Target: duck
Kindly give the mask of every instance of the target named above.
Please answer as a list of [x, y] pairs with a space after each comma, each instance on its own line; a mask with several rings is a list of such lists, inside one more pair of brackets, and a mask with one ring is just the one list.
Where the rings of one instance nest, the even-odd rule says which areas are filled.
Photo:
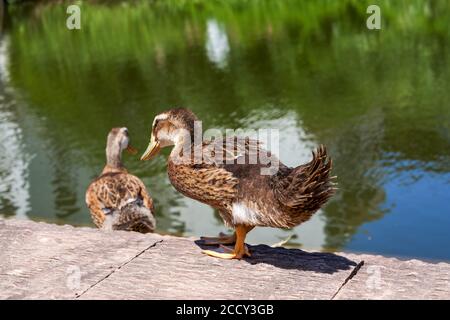
[[[198, 118], [191, 110], [184, 108], [174, 108], [156, 115], [153, 120], [149, 145], [141, 157], [144, 162], [156, 156], [162, 148], [172, 147], [167, 163], [167, 169], [169, 180], [176, 190], [188, 197], [209, 205], [218, 211], [226, 226], [235, 230], [232, 235], [221, 234], [217, 237], [200, 237], [205, 245], [218, 245], [224, 249], [219, 252], [214, 250], [203, 250], [202, 252], [210, 256], [225, 259], [239, 259], [252, 256], [245, 242], [246, 236], [254, 227], [292, 228], [305, 222], [332, 197], [336, 189], [335, 177], [331, 176], [332, 162], [325, 146], [321, 145], [312, 153], [312, 160], [308, 163], [293, 167], [286, 166], [275, 156], [264, 149], [263, 145], [259, 140], [236, 136], [206, 140], [198, 137]], [[248, 161], [251, 157], [265, 152], [270, 156], [270, 162], [264, 161], [259, 157], [254, 161]], [[273, 167], [277, 168], [269, 173], [262, 171]]]
[[110, 231], [115, 230], [133, 231], [143, 233], [153, 232], [156, 225], [153, 201], [144, 184], [139, 178], [129, 173], [122, 162], [122, 152], [125, 150], [132, 154], [136, 154], [137, 150], [130, 145], [130, 139], [127, 127], [118, 127], [111, 129], [107, 137], [106, 156], [106, 163], [100, 175], [90, 183], [86, 191], [85, 200], [93, 221], [96, 226], [101, 229]]

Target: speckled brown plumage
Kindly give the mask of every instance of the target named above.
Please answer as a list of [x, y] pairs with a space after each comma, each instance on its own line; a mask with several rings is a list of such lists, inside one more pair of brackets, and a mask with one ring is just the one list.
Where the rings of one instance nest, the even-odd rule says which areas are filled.
[[[272, 155], [263, 149], [260, 142], [246, 138], [231, 137], [226, 139], [216, 139], [212, 141], [203, 141], [200, 146], [191, 139], [191, 160], [180, 164], [175, 161], [177, 156], [183, 156], [182, 151], [178, 155], [175, 150], [171, 154], [168, 161], [168, 174], [171, 182], [178, 191], [189, 197], [210, 205], [218, 209], [226, 224], [230, 226], [237, 225], [236, 220], [233, 216], [233, 204], [241, 204], [252, 210], [254, 214], [245, 224], [255, 226], [265, 226], [285, 228], [291, 228], [309, 219], [335, 192], [330, 174], [332, 163], [324, 146], [320, 146], [313, 154], [313, 159], [309, 163], [293, 168], [287, 167]], [[173, 109], [164, 113], [152, 131], [154, 135], [160, 130], [171, 132], [181, 127], [192, 133], [194, 121], [198, 119], [193, 113], [185, 109]], [[261, 175], [261, 168], [270, 167], [271, 163], [261, 164], [259, 156], [256, 163], [251, 165], [249, 160], [252, 156], [261, 152], [265, 153], [279, 164], [279, 170], [273, 175]], [[194, 159], [194, 150], [201, 146], [203, 157], [200, 163]], [[222, 153], [221, 161], [217, 161], [217, 153]], [[244, 156], [246, 161], [241, 161]]]
[[122, 151], [120, 147], [113, 152], [115, 144], [120, 142], [118, 127], [111, 131], [115, 138], [108, 139], [107, 153], [108, 157], [108, 162], [101, 175], [90, 184], [86, 192], [86, 203], [91, 213], [92, 218], [96, 226], [103, 229], [112, 230], [120, 230], [135, 231], [145, 233], [154, 231], [155, 225], [155, 220], [153, 216], [153, 202], [142, 181], [135, 176], [128, 173], [117, 155], [120, 155]]
[[[333, 195], [335, 190], [330, 173], [332, 163], [328, 156], [325, 148], [321, 145], [314, 154], [311, 162], [295, 168], [290, 168], [279, 162], [279, 171], [274, 175], [260, 175], [261, 167], [270, 167], [270, 163], [264, 165], [260, 163], [254, 164], [239, 164], [239, 157], [235, 158], [232, 164], [210, 163], [204, 163], [191, 165], [181, 164], [177, 165], [170, 157], [168, 161], [168, 173], [170, 181], [178, 191], [189, 197], [212, 206], [218, 210], [227, 225], [232, 227], [237, 224], [233, 221], [232, 211], [233, 203], [240, 203], [257, 213], [254, 220], [246, 223], [255, 226], [264, 226], [284, 228], [291, 228], [306, 221]], [[262, 148], [260, 144], [254, 150], [246, 143], [245, 154], [240, 155], [248, 158], [252, 152], [260, 152]], [[211, 142], [205, 142], [201, 145], [203, 150], [207, 149]], [[223, 143], [215, 141], [216, 146]]]

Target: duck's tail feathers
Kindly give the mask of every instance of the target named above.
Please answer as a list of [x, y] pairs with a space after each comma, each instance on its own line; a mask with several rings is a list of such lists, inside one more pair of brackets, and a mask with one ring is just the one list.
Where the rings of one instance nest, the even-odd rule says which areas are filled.
[[330, 197], [334, 194], [337, 189], [334, 181], [336, 177], [330, 175], [332, 167], [332, 161], [327, 152], [325, 146], [320, 145], [315, 152], [312, 152], [313, 158], [309, 163], [294, 168], [286, 175], [277, 181], [275, 188], [275, 194], [282, 206], [286, 207], [288, 210], [312, 214], [325, 204]]

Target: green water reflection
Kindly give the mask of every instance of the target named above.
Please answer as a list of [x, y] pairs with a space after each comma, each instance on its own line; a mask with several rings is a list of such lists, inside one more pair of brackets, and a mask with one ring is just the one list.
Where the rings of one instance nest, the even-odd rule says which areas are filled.
[[[237, 1], [159, 1], [81, 2], [82, 30], [70, 31], [65, 28], [66, 5], [54, 2], [10, 6], [5, 17], [0, 49], [0, 128], [2, 153], [0, 157], [0, 213], [4, 215], [78, 225], [92, 225], [84, 200], [84, 192], [90, 180], [99, 173], [103, 165], [106, 134], [112, 126], [128, 126], [134, 145], [143, 150], [148, 140], [149, 128], [156, 113], [173, 106], [189, 106], [204, 122], [204, 128], [278, 128], [281, 136], [280, 158], [290, 166], [307, 161], [314, 146], [321, 142], [329, 146], [341, 189], [336, 197], [308, 223], [293, 230], [260, 229], [253, 231], [248, 241], [272, 244], [294, 234], [289, 244], [312, 249], [332, 250], [343, 249], [432, 258], [450, 259], [449, 244], [450, 210], [448, 205], [450, 186], [450, 47], [450, 4], [446, 1]], [[154, 197], [160, 232], [188, 235], [213, 235], [225, 229], [212, 209], [182, 196], [171, 187], [165, 172], [165, 156], [145, 164], [129, 156], [125, 160], [130, 171], [141, 177]], [[369, 31], [365, 24], [368, 3], [380, 5], [382, 12], [382, 31]]]

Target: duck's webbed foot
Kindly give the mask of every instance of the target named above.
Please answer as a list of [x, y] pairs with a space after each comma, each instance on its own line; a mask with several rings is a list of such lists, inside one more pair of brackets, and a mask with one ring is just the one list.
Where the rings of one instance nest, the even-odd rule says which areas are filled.
[[225, 245], [234, 244], [236, 241], [236, 234], [231, 235], [227, 235], [223, 233], [219, 233], [219, 237], [200, 237], [200, 238], [203, 242], [204, 245]]
[[251, 256], [250, 252], [248, 248], [245, 244], [241, 247], [237, 248], [236, 247], [233, 249], [220, 244], [220, 246], [225, 252], [223, 253], [210, 250], [203, 250], [202, 252], [207, 255], [219, 258], [226, 259], [242, 259], [244, 256], [251, 257]]
[[245, 240], [246, 234], [254, 227], [250, 226], [237, 225], [235, 229], [236, 230], [234, 238], [235, 240], [235, 244], [234, 249], [229, 248], [220, 243], [220, 247], [226, 251], [225, 253], [208, 250], [203, 250], [202, 252], [210, 256], [225, 259], [240, 259], [246, 256], [250, 257], [250, 253], [247, 246], [245, 244]]

